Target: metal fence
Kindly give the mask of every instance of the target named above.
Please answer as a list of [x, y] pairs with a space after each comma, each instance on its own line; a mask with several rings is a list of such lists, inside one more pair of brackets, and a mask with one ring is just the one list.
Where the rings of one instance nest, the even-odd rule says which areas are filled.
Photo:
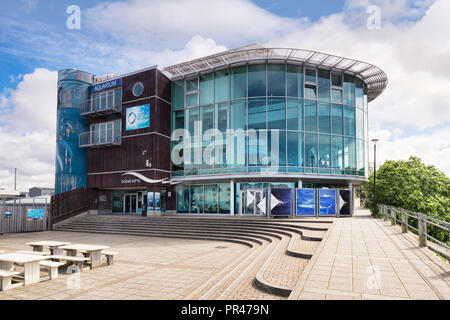
[[[387, 205], [379, 205], [380, 212], [386, 220], [390, 219], [392, 225], [400, 224], [401, 226], [402, 233], [406, 233], [410, 229], [419, 236], [419, 247], [426, 247], [428, 241], [435, 243], [446, 250], [450, 249], [449, 245], [450, 241], [450, 223], [428, 216], [424, 214], [411, 211], [408, 210]], [[439, 232], [442, 236], [443, 240], [439, 240], [429, 234], [430, 229], [433, 229], [434, 233]]]
[[[49, 230], [50, 210], [50, 204], [46, 198], [41, 199], [37, 198], [32, 200], [30, 199], [24, 199], [19, 198], [7, 201], [3, 200], [0, 200], [0, 234], [7, 233], [29, 232], [38, 231], [44, 231]], [[32, 209], [43, 209], [43, 216], [38, 218], [34, 217], [34, 219], [30, 214]]]

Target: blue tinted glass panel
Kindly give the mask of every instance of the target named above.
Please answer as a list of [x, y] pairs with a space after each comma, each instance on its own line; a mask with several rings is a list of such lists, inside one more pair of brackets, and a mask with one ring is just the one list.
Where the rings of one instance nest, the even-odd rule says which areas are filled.
[[[356, 170], [356, 157], [355, 142], [355, 138], [351, 138], [345, 137], [344, 140], [344, 161], [345, 169], [348, 170]], [[349, 174], [353, 174], [350, 171]]]
[[322, 133], [330, 133], [331, 131], [330, 111], [330, 107], [329, 103], [320, 103], [320, 101], [318, 105], [319, 123], [319, 132]]
[[[278, 162], [276, 163], [271, 162], [272, 167], [273, 165], [286, 166], [286, 132], [284, 131], [272, 132], [274, 131], [269, 131], [268, 136], [268, 153], [272, 160], [273, 159]], [[278, 149], [277, 147], [278, 144]], [[277, 156], [278, 153], [278, 158]]]
[[224, 103], [216, 104], [215, 107], [215, 128], [219, 129], [222, 133], [226, 133], [225, 132], [228, 127], [228, 103], [226, 102]]
[[342, 91], [341, 89], [332, 89], [332, 102], [338, 103], [342, 103], [343, 102], [342, 100], [343, 96]]
[[218, 186], [215, 184], [211, 185], [204, 185], [204, 195], [205, 199], [204, 204], [204, 213], [209, 214], [219, 213], [218, 212]]
[[287, 132], [287, 142], [288, 162], [288, 166], [298, 167], [302, 167], [303, 165], [303, 133], [299, 132]]
[[189, 206], [190, 208], [189, 199], [189, 186], [177, 186], [177, 212], [182, 213], [189, 213]]
[[304, 102], [305, 106], [304, 110], [305, 114], [305, 131], [317, 132], [317, 103], [314, 101], [305, 100]]
[[267, 115], [268, 123], [268, 129], [276, 129], [285, 130], [286, 126], [286, 115], [285, 98], [268, 98], [268, 117]]
[[231, 99], [235, 99], [244, 98], [247, 96], [247, 76], [246, 67], [245, 66], [231, 69]]
[[239, 100], [235, 101], [230, 102], [230, 128], [233, 129], [240, 129], [245, 130], [246, 128], [246, 101], [244, 100]]
[[329, 135], [319, 135], [319, 158], [318, 163], [320, 168], [330, 168], [331, 166], [331, 136]]
[[212, 74], [208, 74], [200, 76], [200, 105], [212, 104], [214, 100], [214, 87], [213, 74], [211, 73]]
[[333, 136], [332, 139], [331, 159], [331, 163], [333, 170], [334, 168], [333, 173], [343, 173], [342, 171], [344, 168], [344, 152], [343, 141], [343, 137], [339, 136]]
[[305, 166], [308, 167], [317, 167], [318, 159], [318, 152], [317, 148], [318, 140], [317, 142], [318, 135], [316, 134], [311, 134], [307, 133], [306, 135], [305, 133]]
[[364, 81], [356, 77], [355, 99], [356, 107], [359, 108], [363, 109], [364, 99], [363, 82]]
[[343, 135], [343, 106], [339, 104], [332, 104], [332, 133], [335, 134]]
[[364, 117], [363, 111], [362, 109], [356, 108], [356, 121], [355, 119], [356, 125], [356, 137], [362, 139], [364, 139], [364, 120], [363, 115]]
[[314, 69], [305, 69], [305, 81], [307, 82], [311, 82], [315, 83], [317, 79], [316, 74], [316, 70]]
[[172, 82], [172, 108], [175, 110], [184, 108], [184, 80], [180, 80], [182, 81], [178, 81]]
[[314, 85], [305, 85], [305, 98], [313, 100], [316, 100], [317, 98], [316, 86]]
[[302, 100], [298, 99], [288, 99], [287, 102], [287, 129], [290, 130], [303, 130], [303, 107]]
[[344, 77], [344, 104], [354, 106], [355, 104], [355, 77], [347, 74], [345, 74]]
[[197, 90], [198, 88], [198, 79], [196, 78], [197, 79], [186, 80], [186, 92], [193, 91]]
[[294, 97], [303, 98], [303, 67], [301, 66], [289, 65], [287, 67], [287, 96]]
[[360, 172], [357, 174], [364, 175], [365, 165], [365, 155], [364, 157], [365, 152], [364, 145], [364, 141], [359, 139], [357, 139], [356, 142], [357, 162], [357, 170]]
[[344, 134], [348, 136], [355, 136], [355, 108], [351, 107], [344, 107]]
[[215, 85], [215, 102], [220, 102], [228, 100], [228, 94], [229, 90], [228, 89], [229, 73], [228, 69], [223, 71], [219, 71], [215, 72], [214, 87]]
[[248, 96], [253, 97], [266, 96], [266, 65], [249, 65], [248, 68]]
[[186, 95], [186, 105], [187, 107], [194, 106], [198, 104], [197, 97], [197, 93], [192, 94]]
[[201, 109], [200, 120], [202, 124], [203, 135], [204, 134], [206, 130], [211, 129], [214, 127], [214, 112], [213, 105], [208, 105], [210, 106], [202, 106]]
[[286, 94], [285, 90], [286, 90], [285, 82], [286, 80], [286, 64], [272, 64], [267, 66], [268, 91], [268, 96], [285, 96]]
[[230, 212], [230, 195], [231, 197], [230, 183], [226, 183], [228, 184], [219, 184], [219, 213], [225, 214], [229, 214]]
[[318, 70], [318, 99], [324, 101], [329, 101], [330, 99], [330, 72], [326, 70]]
[[203, 189], [203, 185], [191, 185], [190, 188], [190, 201], [191, 199], [190, 208], [190, 213], [203, 213], [204, 199]]
[[248, 99], [248, 128], [257, 130], [260, 129], [266, 129], [266, 99]]

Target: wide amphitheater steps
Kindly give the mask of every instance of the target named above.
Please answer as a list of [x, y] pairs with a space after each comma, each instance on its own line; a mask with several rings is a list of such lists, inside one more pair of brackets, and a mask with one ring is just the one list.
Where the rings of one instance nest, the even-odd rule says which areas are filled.
[[247, 246], [250, 250], [216, 273], [190, 293], [181, 298], [185, 299], [258, 299], [278, 297], [283, 299], [289, 295], [333, 220], [244, 218], [236, 217], [194, 217], [190, 216], [148, 217], [117, 215], [83, 215], [55, 225], [53, 229], [57, 231], [61, 231], [132, 235], [189, 239], [226, 241]]

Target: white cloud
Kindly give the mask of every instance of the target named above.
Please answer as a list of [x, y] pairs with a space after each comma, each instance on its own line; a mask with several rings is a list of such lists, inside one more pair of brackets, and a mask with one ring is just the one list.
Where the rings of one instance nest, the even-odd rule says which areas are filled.
[[15, 90], [9, 90], [7, 95], [0, 96], [0, 104], [4, 109], [0, 125], [0, 187], [12, 188], [14, 168], [18, 168], [18, 188], [24, 191], [33, 186], [54, 186], [54, 180], [56, 113], [57, 77], [57, 73], [44, 69], [36, 69], [33, 73], [25, 75]]

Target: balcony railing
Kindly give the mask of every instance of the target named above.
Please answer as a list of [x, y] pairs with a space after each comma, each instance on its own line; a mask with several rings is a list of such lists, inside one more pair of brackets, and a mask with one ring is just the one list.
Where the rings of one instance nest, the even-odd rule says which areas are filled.
[[101, 147], [116, 146], [121, 145], [121, 134], [119, 130], [106, 129], [106, 130], [101, 131], [93, 133], [89, 132], [85, 132], [80, 134], [79, 139], [79, 146], [83, 148], [92, 147]]
[[117, 101], [112, 101], [114, 102], [110, 104], [106, 103], [104, 106], [101, 102], [97, 105], [93, 104], [93, 100], [89, 99], [90, 100], [86, 100], [81, 103], [80, 112], [81, 115], [94, 117], [98, 116], [111, 114], [114, 113], [121, 113], [122, 110], [121, 103]]

